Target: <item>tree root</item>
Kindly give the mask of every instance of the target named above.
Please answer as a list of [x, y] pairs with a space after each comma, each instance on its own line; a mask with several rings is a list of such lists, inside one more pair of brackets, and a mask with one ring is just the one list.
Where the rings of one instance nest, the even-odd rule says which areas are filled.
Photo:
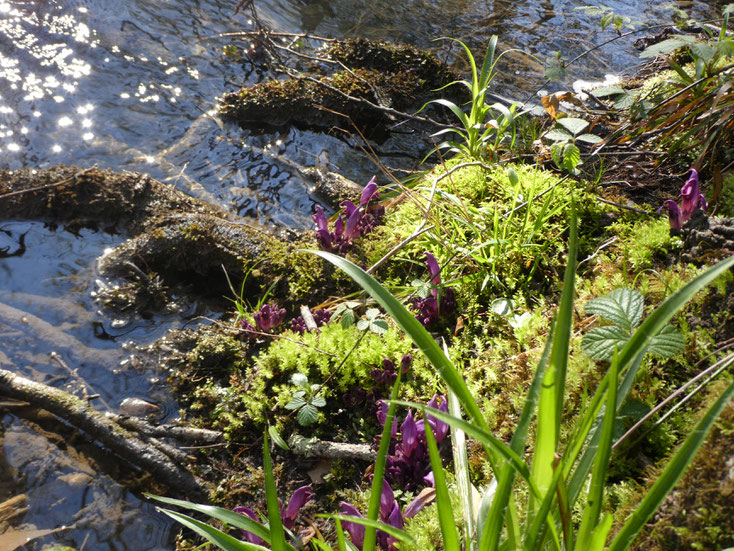
[[109, 416], [96, 411], [82, 400], [63, 391], [25, 378], [6, 370], [0, 369], [0, 395], [29, 402], [52, 413], [68, 423], [80, 429], [137, 468], [148, 472], [172, 491], [189, 499], [206, 499], [206, 493], [190, 472], [178, 464], [168, 455], [162, 452], [161, 447], [175, 455], [177, 460], [183, 462], [188, 459], [184, 453], [153, 439], [144, 439], [124, 428]]

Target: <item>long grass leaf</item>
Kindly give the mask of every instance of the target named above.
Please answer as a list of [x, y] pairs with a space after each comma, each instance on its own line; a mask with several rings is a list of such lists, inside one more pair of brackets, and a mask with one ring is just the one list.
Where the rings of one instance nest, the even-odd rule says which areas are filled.
[[436, 503], [443, 546], [446, 551], [460, 551], [461, 547], [457, 528], [453, 513], [451, 502], [446, 482], [445, 475], [435, 439], [432, 430], [428, 424], [427, 420], [424, 416], [425, 434], [432, 469], [434, 477], [434, 485], [436, 492]]
[[[475, 514], [468, 456], [465, 431], [451, 426], [451, 437], [454, 465], [455, 477], [463, 509], [464, 541], [469, 542], [475, 530]], [[456, 418], [461, 418], [461, 409], [460, 404], [452, 391], [448, 388], [448, 408], [451, 415]], [[448, 354], [445, 340], [443, 344], [445, 354]]]
[[255, 544], [239, 540], [215, 528], [184, 514], [162, 508], [158, 508], [158, 510], [195, 532], [224, 551], [268, 551], [268, 548]]
[[192, 503], [187, 501], [147, 494], [143, 494], [147, 497], [167, 504], [174, 505], [207, 515], [235, 527], [252, 533], [270, 544], [270, 532], [268, 528], [257, 522], [245, 516], [220, 507]]
[[594, 529], [596, 528], [601, 510], [607, 473], [614, 435], [614, 426], [616, 418], [617, 372], [618, 366], [616, 350], [609, 374], [609, 388], [607, 393], [606, 408], [601, 430], [601, 441], [597, 451], [590, 485], [580, 527], [578, 532], [576, 545], [579, 550], [590, 549]]
[[625, 551], [630, 545], [637, 534], [651, 517], [681, 477], [694, 458], [716, 420], [723, 410], [734, 396], [734, 383], [732, 383], [719, 397], [702, 418], [667, 465], [656, 481], [621, 529], [610, 545], [609, 551]]
[[285, 551], [288, 547], [285, 539], [285, 535], [281, 517], [280, 509], [274, 477], [267, 430], [264, 434], [263, 455], [263, 466], [264, 474], [267, 509], [271, 539], [271, 544], [273, 551]]
[[567, 364], [572, 325], [577, 245], [575, 205], [572, 209], [568, 259], [564, 277], [563, 289], [558, 311], [548, 368], [545, 373], [538, 406], [538, 426], [532, 465], [532, 475], [542, 494], [550, 491], [554, 470], [554, 460], [561, 428]]

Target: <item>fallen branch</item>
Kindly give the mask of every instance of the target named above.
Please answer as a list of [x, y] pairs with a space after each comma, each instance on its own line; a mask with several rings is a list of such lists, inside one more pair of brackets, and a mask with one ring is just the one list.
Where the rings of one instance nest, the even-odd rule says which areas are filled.
[[63, 391], [25, 378], [6, 370], [0, 369], [0, 395], [19, 400], [23, 400], [52, 413], [68, 423], [80, 429], [137, 468], [148, 472], [172, 491], [191, 499], [205, 499], [206, 494], [190, 472], [177, 464], [150, 442], [146, 442], [104, 414], [96, 411], [84, 401]]
[[36, 187], [19, 190], [0, 195], [0, 199], [4, 199], [10, 197], [33, 192], [45, 190], [62, 186], [72, 182], [81, 175], [93, 169], [97, 168], [96, 164], [74, 174], [74, 175], [59, 182]]
[[366, 444], [338, 443], [340, 442], [322, 441], [308, 438], [295, 434], [290, 437], [288, 443], [292, 451], [297, 454], [307, 457], [314, 457], [332, 459], [354, 459], [369, 462], [374, 462], [377, 454], [370, 445]]

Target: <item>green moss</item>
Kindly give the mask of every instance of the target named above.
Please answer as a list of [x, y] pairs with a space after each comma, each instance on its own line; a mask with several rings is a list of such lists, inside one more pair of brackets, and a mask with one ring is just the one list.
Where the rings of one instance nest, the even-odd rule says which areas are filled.
[[[718, 216], [725, 217], [734, 217], [734, 173], [730, 174], [723, 180], [721, 193], [716, 204], [716, 212]], [[709, 201], [713, 198], [709, 195]]]
[[[320, 384], [333, 376], [322, 392], [327, 401], [327, 408], [340, 409], [342, 405], [342, 394], [354, 388], [368, 389], [375, 385], [369, 371], [381, 366], [384, 357], [397, 361], [411, 349], [411, 344], [397, 330], [391, 329], [384, 336], [368, 332], [353, 353], [346, 360], [335, 376], [337, 369], [354, 345], [360, 334], [354, 325], [345, 329], [340, 323], [331, 323], [322, 327], [319, 332], [308, 332], [302, 335], [286, 332], [281, 339], [275, 340], [256, 359], [251, 371], [246, 376], [246, 393], [241, 398], [251, 419], [263, 419], [267, 411], [277, 411], [289, 401], [294, 388], [290, 383], [290, 377], [295, 373], [304, 373], [312, 384]], [[417, 357], [411, 370], [419, 395], [430, 395], [436, 384], [436, 377], [428, 368], [423, 357]]]

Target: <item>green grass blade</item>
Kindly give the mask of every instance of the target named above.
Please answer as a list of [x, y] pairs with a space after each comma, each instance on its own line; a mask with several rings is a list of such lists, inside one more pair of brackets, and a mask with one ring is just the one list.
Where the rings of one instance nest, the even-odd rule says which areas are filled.
[[568, 260], [564, 277], [564, 281], [548, 368], [545, 372], [538, 405], [538, 425], [532, 467], [532, 475], [542, 495], [551, 490], [551, 481], [554, 475], [554, 459], [557, 448], [562, 418], [566, 373], [572, 325], [577, 247], [577, 233], [575, 208], [572, 208]]
[[350, 261], [333, 254], [321, 251], [309, 251], [327, 260], [346, 273], [380, 304], [427, 358], [447, 385], [451, 388], [474, 423], [483, 430], [489, 433], [489, 428], [479, 407], [468, 388], [463, 378], [427, 331], [403, 305], [372, 277]]
[[[310, 544], [316, 548], [321, 551], [334, 551], [332, 547], [331, 547], [322, 540], [315, 538], [309, 540]], [[346, 546], [342, 547], [344, 548], [338, 547], [339, 551], [346, 551]], [[343, 539], [343, 532], [342, 537]]]
[[[361, 517], [338, 514], [332, 514], [330, 515], [317, 515], [322, 517], [346, 521], [365, 526], [366, 530], [371, 530], [375, 532], [378, 530], [382, 531], [411, 547], [418, 548], [418, 543], [406, 532], [391, 525], [379, 521]], [[362, 550], [374, 549], [374, 547], [368, 548], [364, 543]]]
[[626, 551], [637, 534], [651, 517], [678, 481], [692, 461], [695, 455], [703, 443], [714, 423], [723, 410], [734, 396], [734, 383], [732, 383], [720, 396], [710, 408], [667, 465], [657, 480], [616, 536], [609, 547], [609, 551]]
[[[496, 549], [500, 537], [508, 502], [511, 498], [512, 488], [514, 484], [516, 471], [508, 461], [497, 474], [498, 486], [486, 519], [480, 519], [479, 524], [488, 527], [479, 533], [479, 551], [485, 551]], [[542, 355], [540, 359], [516, 428], [510, 446], [513, 451], [517, 454], [523, 453], [532, 420], [534, 416], [541, 391], [543, 378], [547, 367], [552, 343], [554, 336], [554, 328], [552, 327]]]
[[147, 497], [170, 505], [174, 505], [207, 515], [237, 528], [248, 531], [259, 537], [269, 544], [270, 542], [270, 532], [267, 527], [245, 516], [223, 508], [212, 506], [192, 503], [187, 501], [147, 494], [143, 494]]
[[278, 499], [276, 486], [273, 474], [272, 462], [270, 453], [267, 429], [264, 433], [263, 456], [264, 459], [263, 463], [265, 486], [267, 509], [271, 538], [271, 544], [273, 551], [284, 551], [289, 547], [286, 542], [280, 511], [280, 505]]
[[255, 544], [239, 540], [215, 528], [181, 513], [165, 509], [159, 508], [157, 509], [201, 536], [224, 551], [268, 551], [268, 548]]
[[[380, 443], [373, 473], [373, 479], [368, 509], [367, 519], [376, 522], [380, 511], [381, 499], [384, 477], [384, 473], [387, 461], [387, 457], [392, 437], [392, 428], [395, 415], [396, 404], [395, 401], [397, 399], [401, 382], [401, 370], [398, 370], [396, 380], [392, 390], [391, 401], [389, 405], [385, 423], [381, 437]], [[374, 527], [368, 525], [365, 531], [365, 536], [363, 542], [363, 550], [370, 551], [376, 547], [376, 531]]]
[[[463, 510], [464, 541], [469, 542], [475, 531], [475, 518], [468, 453], [466, 443], [466, 433], [461, 429], [451, 426], [451, 439], [454, 464], [455, 478]], [[455, 418], [461, 418], [461, 409], [460, 404], [450, 388], [447, 396], [449, 413]], [[449, 354], [444, 340], [443, 345], [445, 354]]]
[[434, 476], [436, 495], [436, 503], [440, 528], [443, 540], [443, 549], [447, 551], [460, 551], [461, 547], [456, 523], [453, 514], [451, 502], [449, 495], [444, 472], [441, 460], [432, 430], [429, 425], [426, 418], [424, 416], [425, 435], [429, 453], [431, 466]]
[[595, 529], [589, 544], [588, 551], [604, 551], [607, 537], [612, 526], [613, 519], [612, 514], [606, 513]]
[[344, 535], [344, 531], [340, 519], [336, 519], [337, 537], [337, 542], [339, 551], [347, 551], [346, 540]]
[[493, 35], [490, 39], [487, 50], [484, 57], [479, 78], [479, 85], [483, 91], [485, 90], [492, 78], [492, 70], [494, 63], [495, 54], [498, 37], [497, 35]]
[[590, 549], [592, 536], [598, 522], [604, 494], [606, 478], [614, 435], [614, 426], [616, 417], [617, 383], [617, 373], [618, 365], [616, 352], [609, 373], [609, 388], [607, 392], [606, 409], [601, 430], [601, 441], [597, 451], [590, 485], [580, 527], [577, 536], [577, 550]]

